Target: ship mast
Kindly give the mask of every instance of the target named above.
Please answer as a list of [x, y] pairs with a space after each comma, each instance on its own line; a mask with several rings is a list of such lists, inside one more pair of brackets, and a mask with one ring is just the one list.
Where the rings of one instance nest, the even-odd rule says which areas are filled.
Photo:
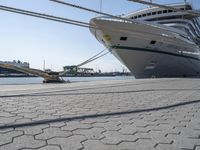
[[103, 3], [102, 0], [100, 0], [100, 12], [102, 12], [102, 7]]
[[[154, 0], [150, 0], [150, 3], [154, 2], [152, 1]], [[152, 6], [153, 5], [148, 6], [151, 8]]]

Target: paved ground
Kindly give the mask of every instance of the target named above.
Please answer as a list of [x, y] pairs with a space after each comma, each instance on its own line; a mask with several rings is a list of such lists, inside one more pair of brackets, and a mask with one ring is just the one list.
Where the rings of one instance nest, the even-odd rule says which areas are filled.
[[56, 84], [16, 85], [4, 85], [0, 86], [0, 150], [11, 150], [20, 149], [27, 150], [31, 149], [48, 150], [133, 150], [137, 149], [154, 150], [175, 150], [179, 149], [186, 150], [200, 150], [200, 79], [153, 79], [149, 80], [136, 80], [114, 81], [99, 81], [76, 83], [54, 85]]

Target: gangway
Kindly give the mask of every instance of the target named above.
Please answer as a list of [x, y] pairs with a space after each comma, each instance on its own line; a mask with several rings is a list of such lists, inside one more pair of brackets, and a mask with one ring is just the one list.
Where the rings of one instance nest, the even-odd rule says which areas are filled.
[[12, 64], [0, 63], [0, 67], [4, 68], [9, 69], [15, 70], [20, 72], [33, 75], [42, 77], [43, 79], [44, 77], [43, 83], [62, 83], [66, 81], [64, 80], [63, 80], [58, 72], [47, 72], [37, 69], [30, 68], [20, 67]]

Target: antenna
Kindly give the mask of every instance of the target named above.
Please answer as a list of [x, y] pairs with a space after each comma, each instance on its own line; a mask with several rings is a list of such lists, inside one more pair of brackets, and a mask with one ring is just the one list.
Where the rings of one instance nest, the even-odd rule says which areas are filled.
[[46, 68], [45, 67], [45, 59], [43, 62], [43, 70], [44, 72]]
[[102, 12], [102, 0], [100, 0], [100, 12]]
[[[102, 0], [99, 0], [99, 12], [102, 12], [102, 2], [103, 4]], [[98, 13], [96, 13], [95, 16], [96, 18], [98, 15]]]

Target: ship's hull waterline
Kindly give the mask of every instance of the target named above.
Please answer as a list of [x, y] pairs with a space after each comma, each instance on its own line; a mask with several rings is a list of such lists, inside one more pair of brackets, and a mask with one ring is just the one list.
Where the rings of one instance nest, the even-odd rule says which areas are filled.
[[137, 24], [120, 22], [108, 20], [99, 19], [93, 18], [90, 23], [96, 25], [99, 29], [91, 29], [92, 34], [111, 51], [111, 53], [119, 59], [133, 74], [137, 78], [150, 78], [155, 77], [159, 78], [166, 77], [200, 77], [200, 64], [199, 47], [190, 41], [178, 35], [178, 33], [169, 30], [143, 24]]

